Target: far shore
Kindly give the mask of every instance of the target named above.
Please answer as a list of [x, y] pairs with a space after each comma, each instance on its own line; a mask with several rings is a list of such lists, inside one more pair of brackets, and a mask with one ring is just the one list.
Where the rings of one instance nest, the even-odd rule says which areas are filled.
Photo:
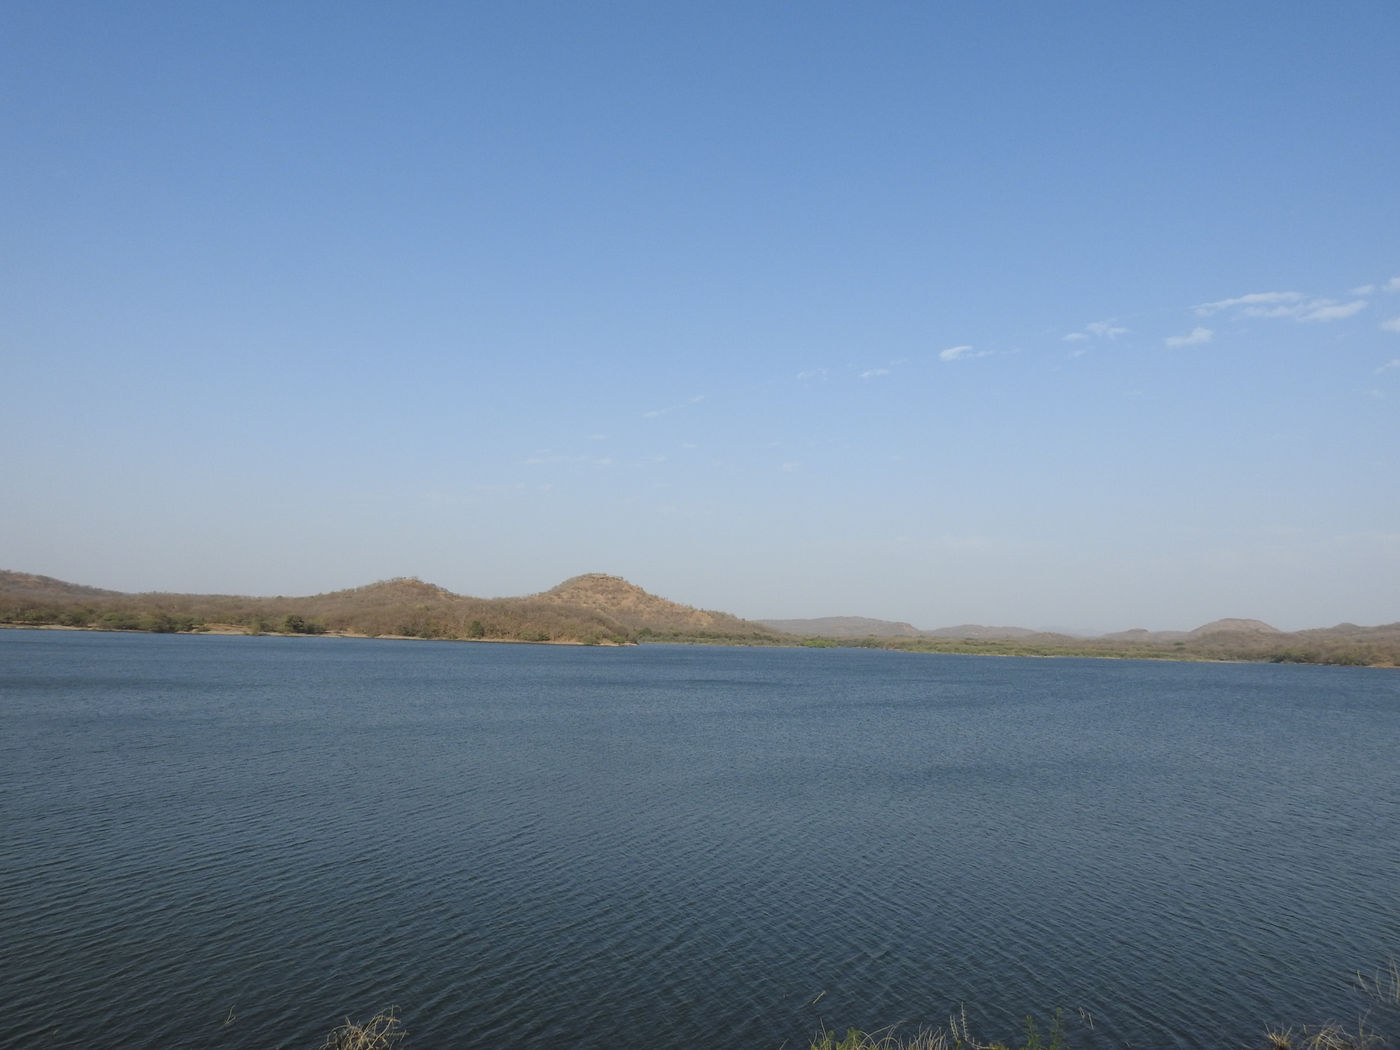
[[[1216, 655], [1171, 651], [1087, 651], [1067, 646], [1061, 653], [1046, 645], [1030, 651], [1012, 644], [1002, 646], [977, 640], [960, 646], [956, 640], [945, 640], [936, 648], [913, 648], [894, 644], [871, 645], [872, 639], [794, 639], [763, 642], [764, 648], [861, 648], [916, 655], [922, 654], [1040, 659], [1140, 660], [1203, 663], [1293, 663], [1310, 666], [1347, 666], [1386, 670], [1400, 669], [1400, 663], [1387, 661], [1338, 665], [1322, 662], [1266, 660], [1242, 654]], [[472, 643], [624, 648], [644, 644], [737, 645], [754, 648], [753, 643], [720, 639], [699, 641], [662, 638], [619, 642], [609, 638], [586, 641], [575, 639], [467, 638], [430, 638], [401, 634], [369, 634], [329, 629], [313, 634], [270, 630], [257, 632], [235, 624], [210, 623], [194, 630], [160, 631], [51, 624], [0, 622], [0, 629], [87, 632], [121, 634], [156, 634], [297, 638], [308, 637], [425, 642], [463, 642]]]

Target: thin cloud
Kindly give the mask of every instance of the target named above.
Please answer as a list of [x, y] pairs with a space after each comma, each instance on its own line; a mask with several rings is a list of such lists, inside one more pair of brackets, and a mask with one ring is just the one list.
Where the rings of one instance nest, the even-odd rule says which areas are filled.
[[1391, 278], [1382, 286], [1383, 290], [1389, 293], [1400, 293], [1400, 276], [1396, 276]]
[[890, 374], [890, 370], [886, 368], [876, 368], [867, 370], [860, 373], [858, 377], [863, 380], [888, 375]]
[[1390, 332], [1400, 333], [1400, 316], [1382, 322], [1379, 326], [1382, 330]]
[[1089, 334], [1103, 338], [1114, 339], [1128, 331], [1127, 327], [1116, 326], [1110, 321], [1102, 321], [1088, 324], [1085, 329]]
[[1198, 305], [1192, 309], [1198, 316], [1205, 317], [1228, 311], [1238, 317], [1286, 319], [1302, 322], [1325, 322], [1350, 318], [1368, 306], [1367, 299], [1354, 299], [1349, 302], [1339, 302], [1333, 299], [1306, 295], [1295, 291], [1275, 291], [1255, 293]]
[[533, 466], [555, 464], [583, 464], [595, 467], [607, 467], [613, 465], [613, 459], [609, 456], [598, 457], [583, 455], [557, 453], [550, 449], [540, 449], [524, 459], [523, 464]]
[[658, 409], [649, 410], [641, 415], [643, 419], [655, 419], [691, 405], [699, 404], [705, 400], [705, 395], [695, 395], [682, 402]]
[[1394, 358], [1379, 367], [1374, 371], [1377, 375], [1391, 370], [1400, 369], [1400, 358]]
[[1126, 327], [1120, 326], [1109, 320], [1088, 323], [1082, 330], [1069, 333], [1062, 337], [1062, 341], [1069, 341], [1073, 342], [1087, 340], [1092, 338], [1113, 340], [1129, 331]]
[[1252, 293], [1243, 296], [1197, 305], [1193, 311], [1200, 316], [1208, 316], [1226, 310], [1238, 308], [1247, 313], [1251, 311], [1287, 308], [1286, 304], [1294, 304], [1305, 297], [1301, 293], [1288, 291]]
[[1212, 330], [1204, 327], [1198, 326], [1189, 333], [1185, 335], [1167, 337], [1164, 341], [1166, 346], [1174, 348], [1204, 344], [1211, 341], [1213, 337]]
[[1317, 321], [1322, 322], [1343, 319], [1353, 316], [1362, 310], [1368, 305], [1366, 300], [1357, 300], [1347, 303], [1338, 303], [1328, 300], [1317, 300], [1307, 306], [1309, 307], [1296, 319], [1303, 321]]
[[972, 345], [959, 345], [943, 349], [938, 355], [941, 361], [949, 362], [971, 356], [981, 356], [974, 353], [974, 349]]

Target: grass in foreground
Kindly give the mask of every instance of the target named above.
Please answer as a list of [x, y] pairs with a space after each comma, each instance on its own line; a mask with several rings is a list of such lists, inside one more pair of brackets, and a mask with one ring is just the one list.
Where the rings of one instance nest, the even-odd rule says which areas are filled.
[[391, 1008], [385, 1012], [377, 1015], [363, 1024], [354, 1023], [347, 1018], [346, 1023], [330, 1031], [320, 1050], [390, 1050], [405, 1038], [407, 1033], [403, 1030], [395, 1008]]
[[[841, 1038], [823, 1029], [811, 1042], [809, 1050], [1014, 1050], [1009, 1044], [1002, 1042], [982, 1043], [972, 1035], [965, 1010], [950, 1017], [947, 1028], [921, 1029], [909, 1037], [901, 1037], [892, 1029], [869, 1033], [852, 1028]], [[1027, 1016], [1023, 1022], [1022, 1040], [1018, 1050], [1068, 1050], [1069, 1043], [1062, 1011], [1056, 1011], [1048, 1031], [1043, 1033], [1033, 1017]], [[1081, 1013], [1081, 1019], [1092, 1029], [1092, 1018], [1086, 1013]]]
[[[842, 1037], [824, 1028], [810, 1041], [809, 1050], [1069, 1050], [1070, 1044], [1063, 1011], [1056, 1011], [1046, 1032], [1029, 1015], [1024, 1019], [1021, 1038], [1014, 1045], [1003, 1042], [982, 1043], [972, 1035], [965, 1009], [950, 1017], [946, 1028], [921, 1029], [906, 1037], [891, 1028], [868, 1033], [851, 1027]], [[1364, 1017], [1353, 1032], [1336, 1023], [1312, 1026], [1266, 1029], [1263, 1045], [1269, 1050], [1378, 1050], [1395, 1045], [1376, 1031], [1367, 1028]], [[406, 1036], [394, 1007], [361, 1024], [348, 1021], [330, 1032], [320, 1050], [393, 1050]], [[1388, 1012], [1400, 1007], [1400, 961], [1394, 960], [1369, 978], [1359, 973], [1354, 976], [1357, 987], [1374, 1004]], [[1094, 1028], [1092, 1015], [1080, 1010], [1079, 1019], [1089, 1029]]]
[[[811, 1041], [810, 1050], [1070, 1050], [1068, 1038], [1058, 1016], [1048, 1032], [1043, 1033], [1031, 1017], [1025, 1018], [1022, 1038], [1014, 1043], [1001, 1042], [981, 1043], [966, 1030], [966, 1019], [952, 1018], [947, 1028], [922, 1029], [910, 1036], [900, 1036], [890, 1029], [869, 1033], [850, 1028], [842, 1038], [824, 1030]], [[1355, 1033], [1335, 1023], [1314, 1027], [1266, 1030], [1264, 1045], [1268, 1050], [1381, 1050], [1392, 1045], [1379, 1035], [1359, 1024]]]

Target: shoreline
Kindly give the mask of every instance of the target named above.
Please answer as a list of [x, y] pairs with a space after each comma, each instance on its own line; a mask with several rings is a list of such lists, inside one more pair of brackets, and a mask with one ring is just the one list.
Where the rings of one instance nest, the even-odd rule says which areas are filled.
[[996, 651], [996, 642], [975, 641], [964, 647], [945, 640], [936, 649], [905, 645], [869, 644], [879, 639], [777, 639], [760, 643], [724, 638], [701, 640], [658, 637], [618, 642], [610, 637], [593, 640], [567, 639], [426, 637], [403, 634], [372, 634], [330, 629], [316, 632], [256, 631], [226, 623], [211, 623], [199, 629], [166, 631], [129, 628], [0, 622], [0, 629], [70, 631], [138, 635], [164, 634], [194, 636], [310, 638], [331, 638], [421, 642], [443, 642], [567, 646], [589, 648], [627, 648], [649, 644], [728, 645], [751, 648], [819, 648], [864, 649], [912, 655], [980, 656], [1003, 658], [1050, 659], [1133, 660], [1217, 664], [1285, 664], [1293, 666], [1362, 668], [1372, 670], [1398, 670], [1400, 662], [1339, 663], [1323, 660], [1252, 658], [1244, 654], [1221, 656], [1174, 651], [1152, 652], [1083, 652], [1067, 647], [1065, 652], [1042, 651], [1050, 646], [1040, 646], [1036, 652]]

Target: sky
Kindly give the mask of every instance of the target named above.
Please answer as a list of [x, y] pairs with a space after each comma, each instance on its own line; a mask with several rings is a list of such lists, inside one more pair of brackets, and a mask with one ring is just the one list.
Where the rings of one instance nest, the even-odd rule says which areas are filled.
[[671, 600], [751, 618], [864, 615], [935, 627], [971, 623], [1083, 630], [1188, 629], [1220, 617], [1256, 617], [1283, 629], [1400, 621], [1400, 6], [1393, 1], [1184, 3], [481, 2], [19, 2], [0, 7], [0, 556], [0, 566], [118, 590], [299, 595], [411, 575], [475, 597], [534, 594], [582, 572], [608, 572]]

